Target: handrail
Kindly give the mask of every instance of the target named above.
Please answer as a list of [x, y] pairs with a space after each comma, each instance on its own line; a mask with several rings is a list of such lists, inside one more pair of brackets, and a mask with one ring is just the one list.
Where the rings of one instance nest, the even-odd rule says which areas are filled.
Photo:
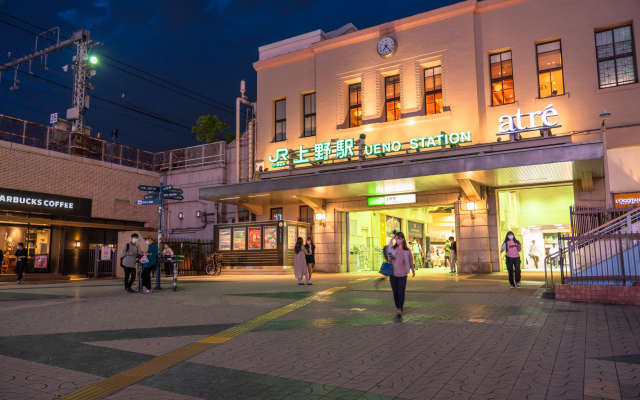
[[[550, 254], [544, 258], [543, 263], [545, 270], [545, 281], [546, 291], [549, 292], [549, 286], [547, 278], [547, 262], [548, 260], [553, 258], [564, 257], [564, 250], [559, 248], [559, 252], [554, 254]], [[553, 268], [550, 268], [550, 274], [552, 286], [553, 289], [555, 289], [555, 284], [553, 280]]]
[[[638, 221], [634, 221], [633, 218], [637, 217], [637, 220], [640, 220], [640, 208], [634, 208], [628, 212], [604, 224], [597, 228], [591, 230], [581, 235], [590, 235], [600, 233], [604, 233], [606, 232], [603, 228], [607, 227], [608, 225], [617, 224], [623, 225], [622, 222], [623, 217], [626, 224], [626, 218], [634, 213], [638, 214], [632, 217], [632, 223]], [[609, 228], [615, 228], [617, 227], [611, 226]], [[615, 211], [621, 211], [620, 209]]]

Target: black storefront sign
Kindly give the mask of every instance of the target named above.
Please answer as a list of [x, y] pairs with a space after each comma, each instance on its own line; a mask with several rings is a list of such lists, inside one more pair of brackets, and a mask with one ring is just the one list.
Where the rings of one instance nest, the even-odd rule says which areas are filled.
[[15, 211], [27, 213], [36, 213], [52, 215], [72, 216], [91, 217], [92, 199], [81, 198], [20, 190], [0, 188], [0, 210], [7, 211]]
[[411, 237], [422, 238], [423, 234], [423, 225], [424, 224], [411, 221], [408, 221], [408, 235]]

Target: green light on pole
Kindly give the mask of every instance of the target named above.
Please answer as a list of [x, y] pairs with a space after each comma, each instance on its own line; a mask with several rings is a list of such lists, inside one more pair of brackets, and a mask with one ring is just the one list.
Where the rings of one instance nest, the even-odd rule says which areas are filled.
[[91, 64], [97, 64], [98, 60], [96, 56], [91, 56], [90, 59], [89, 58]]

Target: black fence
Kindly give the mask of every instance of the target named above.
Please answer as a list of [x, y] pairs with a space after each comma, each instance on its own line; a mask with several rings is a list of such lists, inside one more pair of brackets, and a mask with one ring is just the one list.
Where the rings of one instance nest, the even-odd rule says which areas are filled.
[[174, 241], [162, 242], [163, 249], [166, 242], [175, 254], [184, 256], [184, 262], [179, 263], [179, 275], [184, 276], [205, 275], [206, 258], [213, 255], [215, 251], [214, 242], [183, 241]]

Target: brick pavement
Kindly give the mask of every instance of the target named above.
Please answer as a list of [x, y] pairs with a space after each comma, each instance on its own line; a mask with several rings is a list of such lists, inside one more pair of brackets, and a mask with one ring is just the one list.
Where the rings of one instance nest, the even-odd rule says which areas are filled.
[[[306, 305], [113, 394], [110, 399], [150, 398], [155, 399], [224, 398], [249, 399], [393, 399], [546, 399], [634, 399], [640, 397], [640, 307], [557, 301], [542, 298], [540, 276], [525, 277], [523, 288], [510, 290], [506, 283], [493, 277], [422, 274], [408, 283], [404, 317], [396, 317], [387, 281], [367, 280]], [[107, 280], [38, 285], [0, 284], [2, 327], [0, 331], [0, 399], [56, 399], [192, 343], [296, 301], [363, 276], [351, 274], [314, 275], [314, 286], [299, 286], [288, 276], [192, 278], [181, 281], [180, 291], [126, 295], [119, 281]]]

